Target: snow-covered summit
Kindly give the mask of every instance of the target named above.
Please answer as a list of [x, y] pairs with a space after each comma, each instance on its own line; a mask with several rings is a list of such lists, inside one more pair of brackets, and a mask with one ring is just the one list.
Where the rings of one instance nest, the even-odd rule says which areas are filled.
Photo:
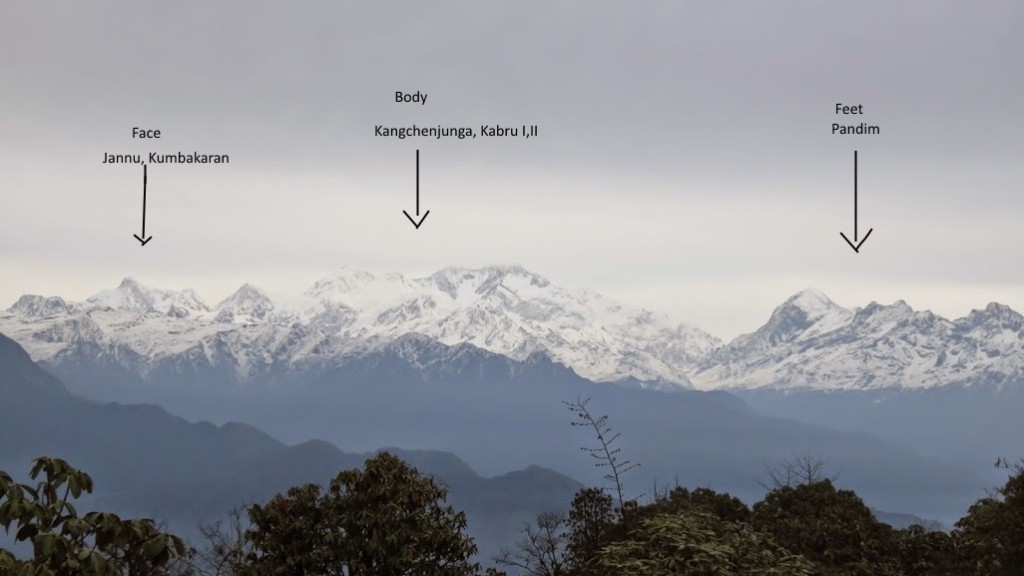
[[144, 313], [156, 313], [181, 318], [201, 315], [211, 310], [193, 290], [173, 291], [162, 290], [145, 286], [133, 278], [127, 276], [116, 289], [102, 291], [87, 299], [82, 305], [83, 309], [105, 308]]
[[428, 280], [434, 283], [437, 288], [455, 300], [466, 297], [471, 294], [481, 298], [492, 296], [501, 290], [512, 291], [529, 287], [543, 289], [552, 285], [548, 280], [521, 267], [522, 266], [493, 266], [481, 269], [472, 269], [457, 267], [445, 268], [431, 275]]
[[73, 307], [59, 297], [46, 297], [38, 295], [22, 295], [7, 311], [28, 319], [38, 319], [66, 315], [73, 312]]
[[776, 312], [781, 309], [791, 308], [800, 309], [811, 320], [816, 320], [838, 312], [846, 310], [834, 302], [823, 292], [814, 288], [807, 288], [794, 294], [776, 308]]
[[805, 341], [818, 335], [829, 332], [847, 324], [854, 316], [855, 312], [837, 305], [823, 293], [814, 289], [806, 289], [793, 295], [774, 310], [766, 323], [753, 333], [741, 335], [715, 353], [715, 364], [729, 363], [741, 358], [758, 358], [763, 361], [766, 356], [779, 349], [781, 345]]
[[262, 323], [268, 321], [275, 306], [274, 302], [263, 292], [257, 288], [247, 283], [230, 296], [217, 305], [215, 309], [216, 313], [215, 321], [225, 323], [239, 323], [243, 324]]

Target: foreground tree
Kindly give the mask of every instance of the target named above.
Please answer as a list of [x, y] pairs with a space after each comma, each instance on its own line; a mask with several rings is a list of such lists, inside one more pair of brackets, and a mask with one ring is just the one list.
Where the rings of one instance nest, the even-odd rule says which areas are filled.
[[697, 488], [692, 491], [682, 486], [678, 486], [663, 494], [659, 494], [651, 504], [643, 508], [640, 512], [648, 517], [660, 514], [682, 514], [694, 511], [705, 512], [725, 521], [737, 524], [743, 524], [749, 522], [751, 515], [751, 511], [742, 501], [726, 493], [720, 493], [708, 488]]
[[311, 484], [288, 489], [286, 495], [277, 495], [264, 505], [253, 505], [248, 510], [249, 526], [243, 536], [243, 541], [224, 548], [224, 553], [237, 555], [234, 551], [245, 550], [243, 561], [234, 565], [234, 573], [240, 576], [256, 576], [265, 574], [330, 575], [343, 575], [344, 558], [335, 540], [341, 539], [340, 522], [331, 511], [319, 485]]
[[769, 535], [780, 545], [817, 563], [823, 575], [876, 576], [898, 573], [893, 553], [893, 531], [889, 526], [878, 521], [870, 510], [853, 491], [836, 489], [829, 479], [813, 483], [779, 487], [769, 492], [762, 501], [754, 505], [751, 521], [755, 529]]
[[751, 513], [748, 507], [736, 498], [705, 488], [699, 488], [692, 491], [677, 485], [673, 490], [662, 493], [655, 490], [655, 499], [650, 503], [634, 508], [628, 521], [614, 511], [612, 497], [600, 489], [592, 488], [579, 491], [573, 501], [569, 516], [569, 531], [567, 547], [567, 565], [572, 576], [595, 576], [607, 574], [609, 569], [606, 559], [602, 561], [602, 551], [610, 546], [616, 550], [623, 551], [625, 543], [636, 542], [638, 534], [645, 534], [643, 526], [651, 527], [651, 522], [669, 522], [659, 517], [680, 517], [690, 515], [709, 515], [732, 526], [739, 526], [748, 521]]
[[782, 460], [772, 465], [764, 464], [763, 469], [767, 480], [758, 482], [766, 491], [784, 487], [793, 487], [818, 483], [825, 480], [829, 480], [834, 483], [839, 475], [827, 476], [826, 473], [830, 465], [830, 460], [824, 457], [807, 454], [803, 456]]
[[359, 576], [472, 576], [479, 567], [469, 560], [477, 551], [472, 539], [465, 535], [466, 521], [464, 514], [444, 505], [447, 490], [391, 454], [383, 452], [365, 462], [364, 470], [347, 470], [339, 473], [324, 494], [316, 484], [293, 488], [284, 496], [277, 496], [265, 505], [254, 505], [249, 510], [250, 528], [245, 532], [252, 549], [235, 572], [241, 576], [272, 574], [303, 574]]
[[194, 550], [193, 564], [198, 574], [205, 576], [229, 576], [236, 573], [237, 567], [243, 564], [247, 555], [252, 552], [251, 543], [246, 540], [246, 513], [244, 507], [236, 507], [230, 511], [226, 520], [220, 520], [200, 525], [200, 532], [207, 545], [204, 549]]
[[588, 406], [590, 398], [578, 397], [576, 402], [562, 402], [574, 416], [571, 426], [587, 429], [593, 432], [597, 442], [597, 446], [580, 448], [595, 460], [594, 466], [605, 471], [604, 479], [610, 482], [616, 501], [601, 488], [589, 488], [578, 491], [572, 503], [568, 520], [569, 532], [566, 536], [564, 564], [572, 576], [595, 576], [603, 573], [597, 562], [598, 551], [605, 545], [617, 538], [624, 537], [637, 518], [635, 513], [639, 507], [637, 499], [626, 499], [623, 475], [639, 467], [638, 463], [620, 459], [621, 449], [614, 445], [622, 434], [611, 429], [607, 415], [597, 417], [592, 414]]
[[1005, 484], [990, 495], [973, 504], [965, 517], [958, 521], [954, 533], [962, 563], [962, 573], [994, 576], [1019, 575], [1024, 565], [1024, 461], [1012, 465], [1001, 458], [995, 466], [1008, 470], [1010, 475]]
[[894, 552], [900, 572], [903, 576], [963, 576], [970, 573], [965, 571], [957, 559], [956, 540], [945, 532], [927, 530], [918, 523], [907, 528], [896, 531]]
[[626, 501], [623, 478], [625, 474], [639, 467], [639, 463], [635, 463], [620, 458], [620, 449], [614, 445], [622, 434], [614, 431], [608, 423], [608, 415], [597, 417], [592, 415], [588, 408], [590, 398], [579, 398], [574, 402], [562, 402], [577, 417], [571, 424], [575, 427], [582, 427], [591, 430], [595, 434], [598, 446], [594, 447], [581, 447], [581, 449], [596, 460], [595, 467], [606, 469], [605, 479], [611, 482], [616, 495], [619, 510], [623, 511], [628, 508], [627, 504], [635, 504], [635, 500]]
[[618, 527], [618, 516], [614, 510], [612, 497], [600, 488], [585, 488], [577, 492], [571, 504], [568, 520], [569, 531], [566, 547], [566, 561], [569, 573], [575, 576], [596, 576], [601, 573], [597, 561], [600, 550], [606, 545], [621, 531]]
[[815, 573], [813, 564], [777, 545], [770, 538], [749, 529], [721, 519], [708, 512], [692, 510], [681, 514], [660, 514], [642, 521], [639, 527], [631, 531], [627, 539], [615, 542], [605, 547], [598, 558], [603, 573], [625, 576], [659, 576], [671, 574], [684, 574], [692, 576], [764, 576], [769, 575], [810, 576]]
[[20, 561], [7, 551], [0, 550], [0, 574], [16, 576], [149, 576], [165, 574], [186, 574], [187, 549], [180, 538], [163, 532], [149, 519], [122, 519], [111, 513], [91, 512], [80, 517], [72, 501], [93, 491], [93, 482], [89, 475], [72, 467], [64, 460], [53, 458], [36, 458], [30, 471], [30, 480], [39, 480], [35, 486], [15, 483], [9, 474], [0, 470], [0, 525], [19, 542], [31, 542], [34, 551], [30, 560]]
[[518, 574], [528, 576], [565, 576], [567, 572], [567, 562], [565, 556], [565, 548], [568, 537], [566, 514], [558, 512], [539, 513], [534, 523], [528, 523], [523, 526], [521, 539], [512, 550], [504, 549], [494, 560], [498, 566], [518, 571]]

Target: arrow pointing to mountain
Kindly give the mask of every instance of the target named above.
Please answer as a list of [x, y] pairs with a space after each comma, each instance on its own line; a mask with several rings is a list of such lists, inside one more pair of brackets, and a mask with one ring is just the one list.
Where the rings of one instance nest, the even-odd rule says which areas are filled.
[[152, 238], [152, 236], [146, 237], [146, 210], [147, 188], [147, 165], [143, 163], [143, 196], [142, 225], [141, 236], [137, 234], [132, 235], [140, 242], [140, 246], [145, 246]]
[[873, 228], [868, 230], [866, 234], [861, 239], [859, 235], [858, 206], [858, 153], [855, 149], [854, 154], [854, 222], [853, 241], [844, 233], [840, 232], [841, 236], [854, 251], [858, 254], [862, 245], [868, 238], [873, 230]]
[[420, 201], [419, 178], [419, 151], [417, 148], [416, 153], [416, 218], [410, 215], [407, 211], [403, 210], [403, 212], [410, 222], [414, 225], [416, 229], [419, 229], [429, 214], [429, 209], [420, 217]]

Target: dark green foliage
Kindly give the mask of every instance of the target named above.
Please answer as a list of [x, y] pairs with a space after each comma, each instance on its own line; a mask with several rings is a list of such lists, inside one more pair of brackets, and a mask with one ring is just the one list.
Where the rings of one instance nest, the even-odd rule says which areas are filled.
[[611, 542], [614, 534], [617, 530], [618, 515], [614, 512], [612, 497], [600, 488], [585, 488], [576, 493], [571, 505], [568, 521], [570, 531], [567, 540], [566, 554], [569, 572], [575, 576], [597, 576], [599, 568], [596, 564], [599, 551], [607, 544]]
[[896, 532], [894, 554], [901, 574], [905, 576], [960, 576], [962, 572], [956, 561], [956, 543], [953, 537], [943, 532], [926, 530], [922, 525], [914, 525]]
[[728, 522], [739, 524], [746, 523], [750, 520], [751, 511], [742, 501], [728, 494], [717, 492], [709, 488], [698, 488], [691, 491], [685, 487], [677, 486], [665, 494], [656, 496], [655, 501], [651, 505], [644, 507], [647, 515], [668, 514], [681, 514], [692, 511], [709, 513], [716, 517]]
[[1024, 568], [1024, 465], [1020, 463], [1011, 466], [1001, 458], [996, 465], [1008, 469], [1011, 473], [1006, 483], [991, 495], [980, 500], [970, 508], [968, 514], [957, 523], [954, 535], [958, 542], [963, 563], [963, 574], [995, 576], [1019, 576]]
[[[736, 498], [709, 489], [677, 487], [642, 505], [630, 501], [624, 509], [615, 509], [613, 497], [597, 487], [578, 491], [568, 515], [541, 514], [523, 549], [537, 552], [527, 567], [509, 564], [510, 576], [524, 573], [555, 576], [625, 575], [766, 575], [1019, 576], [1024, 556], [1024, 467], [1001, 464], [1012, 472], [1005, 485], [977, 502], [950, 535], [915, 525], [899, 531], [879, 522], [853, 491], [837, 489], [829, 480], [775, 488], [750, 510]], [[0, 524], [18, 540], [32, 543], [32, 558], [21, 560], [0, 549], [0, 574], [13, 576], [310, 575], [436, 575], [473, 576], [479, 568], [468, 561], [476, 547], [464, 534], [465, 517], [444, 504], [446, 490], [387, 452], [367, 460], [364, 468], [340, 472], [325, 490], [315, 485], [300, 486], [248, 510], [249, 529], [235, 527], [236, 541], [219, 541], [221, 557], [231, 560], [214, 569], [194, 565], [180, 538], [161, 532], [151, 520], [126, 520], [102, 511], [78, 516], [73, 501], [92, 490], [92, 478], [59, 459], [36, 459], [29, 474], [35, 485], [19, 484], [0, 471]], [[506, 576], [505, 572], [491, 567], [484, 576]]]
[[297, 574], [383, 576], [472, 576], [478, 567], [468, 561], [477, 550], [472, 540], [463, 534], [467, 524], [464, 515], [443, 504], [448, 492], [428, 477], [424, 477], [392, 454], [384, 452], [366, 461], [364, 470], [347, 470], [339, 473], [325, 494], [315, 485], [294, 488], [264, 505], [251, 507], [249, 511], [251, 526], [245, 536], [253, 547], [244, 564], [236, 569], [238, 575]]
[[853, 491], [836, 489], [829, 479], [813, 483], [779, 487], [767, 493], [764, 499], [753, 507], [752, 524], [758, 530], [773, 537], [780, 545], [817, 563], [823, 574], [876, 576], [897, 573], [892, 555], [893, 529], [875, 519], [870, 510]]
[[627, 538], [613, 543], [604, 548], [599, 556], [599, 564], [605, 573], [626, 576], [658, 576], [672, 574], [683, 574], [697, 576], [754, 576], [767, 575], [810, 576], [815, 573], [809, 561], [782, 548], [765, 536], [740, 525], [723, 520], [708, 512], [697, 510], [688, 510], [678, 514], [659, 514], [643, 520], [638, 528], [631, 530]]
[[33, 552], [31, 560], [18, 561], [8, 552], [0, 550], [0, 574], [44, 576], [102, 576], [106, 575], [149, 576], [169, 573], [187, 553], [184, 543], [175, 536], [161, 532], [152, 520], [145, 519], [127, 520], [110, 513], [90, 512], [80, 517], [73, 503], [83, 494], [92, 493], [93, 485], [90, 475], [73, 468], [65, 461], [53, 458], [36, 458], [29, 474], [32, 480], [42, 479], [34, 486], [16, 483], [6, 472], [0, 471], [0, 525], [9, 533], [14, 532], [15, 540], [32, 542]]
[[739, 499], [704, 488], [691, 491], [682, 487], [677, 487], [645, 505], [636, 504], [620, 510], [613, 509], [613, 498], [602, 490], [594, 488], [582, 490], [575, 496], [569, 515], [570, 532], [567, 545], [569, 573], [575, 576], [594, 576], [610, 574], [713, 574], [717, 575], [746, 574], [811, 574], [811, 563], [774, 543], [768, 538], [745, 525], [752, 513]]
[[250, 527], [245, 534], [245, 546], [249, 551], [243, 563], [234, 566], [236, 573], [242, 575], [283, 574], [313, 574], [324, 575], [341, 574], [341, 561], [330, 547], [330, 539], [327, 533], [337, 523], [324, 504], [320, 487], [316, 485], [289, 488], [286, 496], [277, 496], [265, 505], [252, 505], [248, 511]]

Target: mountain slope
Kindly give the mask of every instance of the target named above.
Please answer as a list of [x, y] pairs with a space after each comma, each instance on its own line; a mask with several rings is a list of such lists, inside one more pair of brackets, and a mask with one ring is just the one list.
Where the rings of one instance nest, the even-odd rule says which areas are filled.
[[0, 333], [0, 366], [4, 366], [4, 373], [0, 379], [0, 395], [11, 400], [31, 397], [43, 400], [50, 399], [63, 399], [70, 396], [63, 384], [56, 378], [35, 364], [24, 349], [15, 342]]

